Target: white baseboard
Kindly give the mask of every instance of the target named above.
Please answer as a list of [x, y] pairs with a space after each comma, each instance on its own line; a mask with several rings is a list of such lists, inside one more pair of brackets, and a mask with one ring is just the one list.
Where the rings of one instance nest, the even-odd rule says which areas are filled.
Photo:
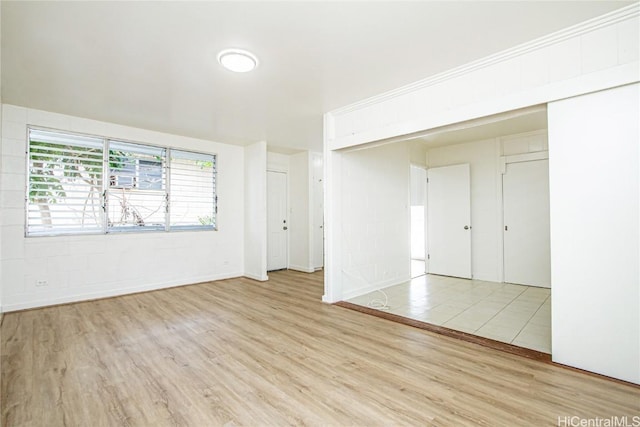
[[268, 277], [265, 273], [265, 275], [257, 275], [250, 273], [245, 272], [243, 276], [254, 280], [261, 281], [268, 281]]
[[289, 265], [288, 269], [293, 270], [307, 273], [311, 273], [315, 272], [315, 269], [308, 267], [293, 265]]
[[9, 312], [42, 307], [85, 301], [124, 295], [188, 285], [231, 278], [242, 277], [242, 273], [232, 273], [204, 276], [190, 278], [188, 281], [182, 280], [154, 283], [125, 288], [120, 288], [81, 293], [70, 295], [66, 295], [34, 300], [4, 304], [2, 308], [4, 312]]

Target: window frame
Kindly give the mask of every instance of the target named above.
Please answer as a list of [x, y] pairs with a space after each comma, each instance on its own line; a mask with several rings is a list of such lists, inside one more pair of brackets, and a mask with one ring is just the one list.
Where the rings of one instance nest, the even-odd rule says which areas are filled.
[[[173, 232], [192, 231], [218, 231], [218, 154], [146, 143], [124, 139], [57, 129], [32, 125], [27, 125], [26, 140], [25, 175], [24, 233], [25, 237], [81, 236], [86, 235], [114, 235], [134, 233]], [[58, 230], [54, 228], [51, 232], [33, 231], [35, 225], [30, 223], [29, 215], [30, 209], [33, 205], [30, 194], [32, 187], [32, 180], [31, 165], [32, 161], [31, 144], [31, 130], [38, 132], [48, 132], [71, 137], [96, 139], [101, 141], [102, 151], [100, 201], [98, 209], [98, 218], [100, 225], [87, 231], [63, 229]], [[171, 154], [173, 150], [180, 152], [188, 152], [197, 155], [212, 158], [212, 197], [213, 201], [212, 212], [213, 224], [205, 225], [171, 226], [171, 166]], [[161, 189], [140, 189], [136, 183], [136, 179], [140, 173], [139, 159], [136, 159], [134, 174], [131, 187], [123, 186], [111, 186], [110, 165], [110, 146], [112, 142], [119, 143], [132, 144], [163, 152], [160, 160], [162, 179]], [[118, 229], [110, 226], [109, 209], [108, 203], [110, 191], [129, 190], [162, 194], [164, 201], [163, 226], [156, 225], [147, 227], [124, 226]]]

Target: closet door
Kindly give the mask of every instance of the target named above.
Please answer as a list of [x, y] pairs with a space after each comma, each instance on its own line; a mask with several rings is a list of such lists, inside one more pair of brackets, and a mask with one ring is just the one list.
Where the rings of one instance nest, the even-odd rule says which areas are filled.
[[513, 163], [507, 164], [506, 172], [503, 176], [504, 244], [504, 282], [543, 287], [550, 287], [551, 280], [550, 263], [550, 241], [549, 182], [548, 159]]

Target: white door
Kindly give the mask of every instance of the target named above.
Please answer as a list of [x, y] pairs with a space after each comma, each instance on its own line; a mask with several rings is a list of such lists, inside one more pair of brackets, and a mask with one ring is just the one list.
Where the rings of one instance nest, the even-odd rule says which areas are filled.
[[287, 194], [287, 177], [286, 173], [267, 171], [267, 231], [268, 235], [267, 242], [267, 271], [287, 269], [288, 239]]
[[504, 242], [504, 282], [544, 287], [550, 287], [551, 280], [550, 265], [550, 245], [549, 182], [548, 159], [506, 164], [506, 172], [503, 176]]
[[469, 163], [451, 166], [428, 169], [428, 186], [427, 221], [429, 273], [443, 275], [466, 278], [471, 278], [471, 222], [470, 189], [470, 170]]

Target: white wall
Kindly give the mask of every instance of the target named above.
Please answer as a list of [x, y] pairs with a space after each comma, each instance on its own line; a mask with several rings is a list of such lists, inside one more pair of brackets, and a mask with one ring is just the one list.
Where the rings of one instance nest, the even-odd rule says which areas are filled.
[[640, 384], [640, 193], [640, 84], [635, 84], [551, 103], [548, 110], [549, 122], [552, 274], [552, 344], [554, 361]]
[[266, 142], [262, 141], [245, 147], [244, 174], [244, 201], [245, 205], [244, 218], [244, 249], [245, 253], [244, 266], [244, 275], [253, 279], [263, 281], [267, 280], [267, 172], [267, 159]]
[[409, 165], [409, 151], [406, 144], [394, 144], [374, 148], [344, 153], [340, 171], [342, 186], [341, 200], [342, 212], [342, 220], [339, 225], [339, 243], [342, 247], [341, 269], [340, 273], [342, 285], [340, 299], [347, 299], [377, 289], [406, 281], [410, 278], [409, 207]]
[[289, 218], [289, 268], [295, 270], [309, 273], [314, 272], [312, 254], [313, 256], [312, 237], [309, 231], [312, 226], [310, 219], [311, 194], [310, 191], [310, 153], [307, 151], [289, 156], [289, 199], [290, 203]]
[[[323, 152], [325, 185], [324, 190], [324, 235], [325, 239], [324, 282], [324, 292], [322, 300], [327, 303], [333, 303], [343, 299], [343, 272], [342, 274], [344, 252], [342, 234], [343, 211], [342, 204], [342, 165], [345, 152], [333, 150], [325, 143]], [[324, 123], [325, 129], [323, 134], [327, 135], [327, 118], [325, 114]]]
[[[239, 276], [244, 272], [244, 196], [244, 150], [240, 147], [178, 136], [9, 105], [4, 105], [2, 111], [2, 150], [0, 186], [0, 210], [2, 217], [0, 229], [2, 301], [3, 309], [7, 311], [121, 294]], [[27, 124], [64, 130], [218, 154], [218, 231], [202, 232], [144, 233], [109, 235], [41, 237], [24, 237], [25, 226], [26, 134]], [[35, 287], [37, 280], [48, 280], [48, 286]]]

